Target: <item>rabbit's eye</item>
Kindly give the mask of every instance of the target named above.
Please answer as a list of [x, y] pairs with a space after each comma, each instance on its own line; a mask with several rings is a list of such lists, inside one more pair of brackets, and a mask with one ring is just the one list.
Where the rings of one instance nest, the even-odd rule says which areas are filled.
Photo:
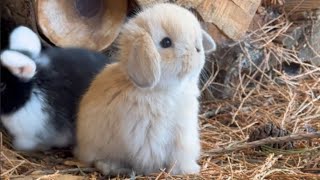
[[161, 47], [164, 48], [168, 48], [172, 46], [172, 42], [170, 38], [168, 37], [164, 37], [166, 38], [163, 38], [160, 42]]
[[199, 52], [200, 52], [200, 48], [197, 48], [196, 46], [196, 51]]

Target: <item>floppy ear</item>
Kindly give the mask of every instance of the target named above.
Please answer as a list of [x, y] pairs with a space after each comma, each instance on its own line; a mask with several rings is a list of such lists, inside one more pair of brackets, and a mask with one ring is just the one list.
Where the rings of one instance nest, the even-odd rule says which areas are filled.
[[9, 38], [9, 49], [15, 50], [28, 52], [33, 58], [38, 56], [40, 54], [41, 48], [41, 44], [40, 40], [36, 34], [30, 29], [24, 26], [19, 26], [12, 31]]
[[130, 51], [127, 66], [127, 71], [129, 76], [134, 83], [136, 85], [141, 88], [153, 88], [159, 81], [161, 75], [160, 62], [161, 58], [149, 34], [144, 34], [137, 39], [133, 44], [133, 46]]
[[216, 44], [214, 40], [212, 38], [206, 31], [202, 30], [202, 35], [203, 39], [202, 41], [204, 49], [204, 50], [206, 54], [211, 53], [211, 52], [216, 50]]
[[14, 51], [7, 50], [0, 54], [0, 56], [1, 64], [7, 68], [12, 74], [22, 79], [27, 80], [31, 79], [35, 74], [36, 70], [36, 66], [34, 61], [27, 56], [18, 52]]

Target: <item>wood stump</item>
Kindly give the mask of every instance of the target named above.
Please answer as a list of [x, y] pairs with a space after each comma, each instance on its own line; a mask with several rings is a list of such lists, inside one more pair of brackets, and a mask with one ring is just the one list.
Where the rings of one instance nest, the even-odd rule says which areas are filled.
[[115, 1], [111, 0], [4, 0], [1, 8], [3, 13], [1, 18], [1, 22], [4, 32], [1, 32], [4, 37], [1, 44], [7, 44], [7, 36], [16, 26], [21, 25], [27, 26], [37, 33], [41, 37], [42, 43], [46, 46], [75, 47], [81, 47], [99, 51], [105, 50], [114, 40], [118, 35], [120, 29], [126, 18], [129, 3], [128, 0], [119, 0]]
[[1, 48], [5, 48], [8, 44], [8, 36], [13, 29], [17, 26], [20, 25], [24, 25], [29, 27], [37, 32], [34, 16], [32, 9], [33, 9], [33, 3], [29, 0], [2, 0], [1, 5]]
[[141, 7], [146, 7], [155, 3], [162, 2], [172, 2], [188, 9], [190, 9], [197, 13], [201, 18], [205, 22], [214, 24], [221, 30], [230, 38], [234, 40], [239, 40], [244, 37], [245, 34], [248, 29], [257, 9], [260, 4], [261, 0], [169, 0], [162, 0], [158, 1], [152, 0], [136, 0]]
[[121, 26], [126, 18], [127, 10], [127, 0], [116, 0], [118, 1], [110, 0], [59, 0], [61, 1], [53, 0], [37, 0], [36, 5], [37, 23], [44, 35], [57, 46], [65, 47], [76, 46], [101, 51], [107, 48], [114, 40], [118, 34]]

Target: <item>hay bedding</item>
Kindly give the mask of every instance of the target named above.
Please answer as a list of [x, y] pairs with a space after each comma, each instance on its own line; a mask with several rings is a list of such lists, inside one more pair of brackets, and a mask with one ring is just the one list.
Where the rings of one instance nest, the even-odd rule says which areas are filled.
[[[173, 176], [168, 173], [162, 172], [147, 177], [131, 176], [137, 179], [320, 179], [320, 67], [304, 62], [299, 59], [295, 50], [284, 48], [278, 44], [272, 43], [275, 38], [284, 34], [290, 25], [285, 18], [279, 17], [275, 23], [266, 25], [248, 35], [252, 43], [258, 44], [265, 55], [262, 62], [258, 65], [250, 61], [255, 70], [250, 73], [237, 73], [237, 83], [233, 84], [234, 93], [230, 98], [210, 101], [203, 101], [201, 106], [200, 121], [201, 140], [203, 153], [199, 162], [202, 168], [201, 173], [197, 175]], [[108, 179], [109, 177], [103, 176], [93, 168], [84, 166], [75, 160], [68, 149], [51, 151], [42, 153], [27, 153], [14, 151], [11, 146], [9, 136], [3, 131], [0, 135], [1, 153], [1, 179], [69, 179], [73, 180], [84, 179]], [[282, 65], [284, 61], [300, 65], [300, 71], [292, 75], [284, 73]], [[247, 142], [249, 138], [256, 140], [257, 144], [251, 145]], [[279, 139], [262, 140], [268, 136], [272, 136]], [[287, 143], [291, 145], [288, 149], [282, 147]], [[126, 177], [118, 176], [110, 179], [122, 179]], [[248, 52], [246, 47], [242, 47], [242, 52]], [[272, 62], [270, 54], [274, 56], [276, 61]], [[274, 27], [272, 32], [270, 26]], [[307, 134], [307, 137], [300, 134]], [[285, 136], [290, 134], [294, 136]]]

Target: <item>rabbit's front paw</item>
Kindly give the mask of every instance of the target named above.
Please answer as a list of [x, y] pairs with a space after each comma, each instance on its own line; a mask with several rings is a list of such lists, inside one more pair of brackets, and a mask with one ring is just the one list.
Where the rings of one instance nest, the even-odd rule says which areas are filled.
[[35, 149], [37, 145], [36, 140], [31, 138], [29, 140], [28, 138], [16, 137], [13, 142], [13, 145], [16, 150], [19, 150], [26, 151]]
[[197, 163], [193, 162], [192, 163], [190, 162], [185, 162], [178, 165], [176, 164], [173, 168], [171, 172], [171, 174], [175, 175], [180, 174], [180, 175], [185, 174], [196, 174], [200, 172], [200, 167]]

